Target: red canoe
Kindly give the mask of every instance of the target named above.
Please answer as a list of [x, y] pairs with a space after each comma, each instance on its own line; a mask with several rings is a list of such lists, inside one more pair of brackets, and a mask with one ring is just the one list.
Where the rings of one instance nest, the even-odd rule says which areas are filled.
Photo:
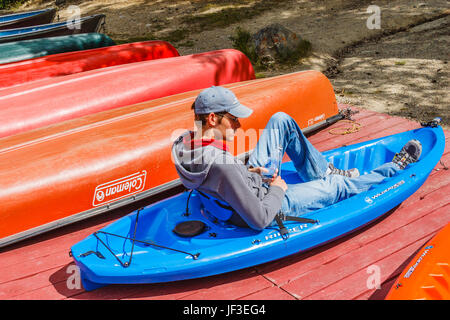
[[[184, 130], [193, 128], [194, 123], [191, 105], [201, 89], [125, 107], [89, 115], [43, 128], [0, 139], [0, 180], [2, 184], [0, 191], [0, 247], [48, 230], [89, 217], [167, 190], [180, 184], [171, 156], [172, 141]], [[241, 121], [242, 128], [238, 130], [237, 141], [244, 141], [243, 145], [235, 145], [232, 152], [241, 156], [253, 149], [261, 132], [272, 114], [278, 111], [283, 111], [293, 116], [303, 130], [339, 116], [333, 88], [327, 78], [318, 71], [306, 71], [275, 77], [225, 85], [233, 91], [241, 102], [254, 110], [252, 116]]]
[[94, 70], [76, 74], [33, 82], [0, 90], [0, 138], [93, 113], [137, 103], [192, 90], [204, 88], [214, 85], [218, 85], [254, 79], [254, 70], [249, 60], [242, 52], [231, 49], [222, 50], [158, 60], [146, 61]]
[[118, 65], [142, 61], [153, 60], [179, 56], [178, 51], [171, 45], [164, 41], [146, 41], [86, 50], [71, 52], [60, 53], [32, 59], [0, 65], [0, 88], [4, 88], [32, 81], [71, 74]]

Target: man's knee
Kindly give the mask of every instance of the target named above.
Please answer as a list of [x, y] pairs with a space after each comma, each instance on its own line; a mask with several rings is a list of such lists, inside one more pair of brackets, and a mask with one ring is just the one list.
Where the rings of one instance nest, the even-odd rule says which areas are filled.
[[294, 121], [294, 119], [290, 116], [284, 112], [278, 112], [274, 114], [273, 114], [270, 119], [269, 122], [281, 124], [279, 123], [286, 123]]

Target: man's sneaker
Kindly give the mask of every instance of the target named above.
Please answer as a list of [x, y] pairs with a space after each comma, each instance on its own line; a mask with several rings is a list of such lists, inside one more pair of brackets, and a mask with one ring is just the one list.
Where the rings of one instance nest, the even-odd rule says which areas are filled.
[[403, 147], [399, 153], [395, 154], [395, 155], [392, 161], [393, 162], [398, 165], [401, 169], [405, 169], [407, 165], [418, 161], [422, 151], [422, 147], [421, 143], [417, 140], [413, 139], [413, 140], [408, 141]]
[[360, 174], [358, 169], [356, 168], [354, 168], [346, 170], [339, 169], [335, 167], [332, 163], [329, 163], [326, 173], [329, 174], [333, 174], [340, 175], [351, 178], [355, 178], [359, 176]]

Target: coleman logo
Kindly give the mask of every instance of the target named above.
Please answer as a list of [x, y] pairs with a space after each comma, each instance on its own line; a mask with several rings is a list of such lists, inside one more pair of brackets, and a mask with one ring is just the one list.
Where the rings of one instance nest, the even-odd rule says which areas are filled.
[[133, 194], [137, 193], [143, 190], [145, 186], [147, 172], [144, 169], [142, 172], [138, 172], [134, 174], [109, 182], [97, 186], [94, 193], [93, 206], [97, 206], [101, 205], [121, 199]]

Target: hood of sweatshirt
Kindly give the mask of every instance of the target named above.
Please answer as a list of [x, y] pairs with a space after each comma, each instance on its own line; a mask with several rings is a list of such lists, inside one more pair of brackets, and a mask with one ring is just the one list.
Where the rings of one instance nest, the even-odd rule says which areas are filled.
[[208, 140], [193, 140], [194, 133], [191, 131], [187, 131], [174, 141], [172, 148], [172, 156], [177, 171], [184, 186], [190, 189], [197, 189], [205, 180], [213, 163], [223, 162], [224, 163], [230, 162], [234, 163], [234, 160], [231, 155], [227, 152], [226, 145], [222, 142], [214, 139]]

